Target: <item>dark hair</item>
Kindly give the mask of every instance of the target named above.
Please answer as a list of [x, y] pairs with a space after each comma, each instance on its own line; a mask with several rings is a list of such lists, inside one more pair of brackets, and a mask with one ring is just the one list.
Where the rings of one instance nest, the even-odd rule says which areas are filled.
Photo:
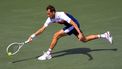
[[50, 12], [56, 12], [55, 7], [51, 6], [53, 5], [48, 5], [46, 9], [46, 10], [50, 9]]

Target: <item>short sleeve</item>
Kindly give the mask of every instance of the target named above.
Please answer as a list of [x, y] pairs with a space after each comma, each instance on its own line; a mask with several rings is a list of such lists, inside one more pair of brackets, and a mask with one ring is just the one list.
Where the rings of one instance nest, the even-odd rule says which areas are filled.
[[49, 19], [51, 18], [47, 18], [47, 19], [44, 24], [45, 28], [46, 27], [51, 23], [53, 22]]
[[69, 23], [70, 23], [71, 18], [69, 18], [63, 11], [60, 15], [60, 18], [64, 20]]

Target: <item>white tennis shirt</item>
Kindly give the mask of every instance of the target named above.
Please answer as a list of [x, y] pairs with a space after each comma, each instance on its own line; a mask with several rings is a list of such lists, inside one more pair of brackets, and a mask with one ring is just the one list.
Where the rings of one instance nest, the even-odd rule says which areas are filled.
[[46, 28], [49, 24], [54, 23], [60, 23], [62, 21], [67, 21], [65, 22], [70, 23], [71, 18], [70, 18], [63, 12], [56, 12], [55, 14], [55, 18], [51, 19], [49, 16], [44, 24], [44, 25]]

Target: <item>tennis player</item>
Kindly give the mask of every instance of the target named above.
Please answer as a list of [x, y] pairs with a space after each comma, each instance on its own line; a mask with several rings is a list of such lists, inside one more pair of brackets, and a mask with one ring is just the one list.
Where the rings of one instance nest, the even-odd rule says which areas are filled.
[[47, 19], [43, 26], [28, 38], [28, 41], [31, 42], [33, 38], [37, 36], [43, 32], [48, 26], [48, 25], [56, 23], [60, 24], [65, 26], [65, 27], [55, 33], [53, 37], [49, 48], [47, 52], [46, 52], [42, 55], [39, 57], [38, 56], [38, 60], [48, 60], [52, 58], [52, 57], [51, 53], [54, 48], [56, 45], [58, 41], [59, 38], [60, 40], [60, 38], [68, 35], [72, 35], [72, 34], [76, 36], [79, 40], [83, 42], [87, 42], [93, 40], [101, 38], [105, 38], [107, 40], [111, 43], [112, 43], [112, 36], [111, 36], [109, 31], [106, 32], [102, 34], [94, 34], [86, 36], [82, 33], [84, 32], [80, 30], [80, 24], [77, 19], [72, 16], [71, 14], [64, 12], [60, 12], [56, 11], [55, 7], [52, 6], [52, 5], [48, 5], [46, 9], [48, 18]]

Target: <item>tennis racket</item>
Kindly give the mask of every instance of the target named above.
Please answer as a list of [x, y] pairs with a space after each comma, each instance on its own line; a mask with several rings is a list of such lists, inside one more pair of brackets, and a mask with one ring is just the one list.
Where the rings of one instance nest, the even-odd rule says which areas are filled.
[[19, 42], [14, 42], [8, 45], [6, 49], [7, 54], [10, 56], [10, 55], [14, 55], [19, 52], [19, 51], [23, 46], [25, 44], [29, 42], [30, 41], [24, 41], [26, 42], [17, 43]]

